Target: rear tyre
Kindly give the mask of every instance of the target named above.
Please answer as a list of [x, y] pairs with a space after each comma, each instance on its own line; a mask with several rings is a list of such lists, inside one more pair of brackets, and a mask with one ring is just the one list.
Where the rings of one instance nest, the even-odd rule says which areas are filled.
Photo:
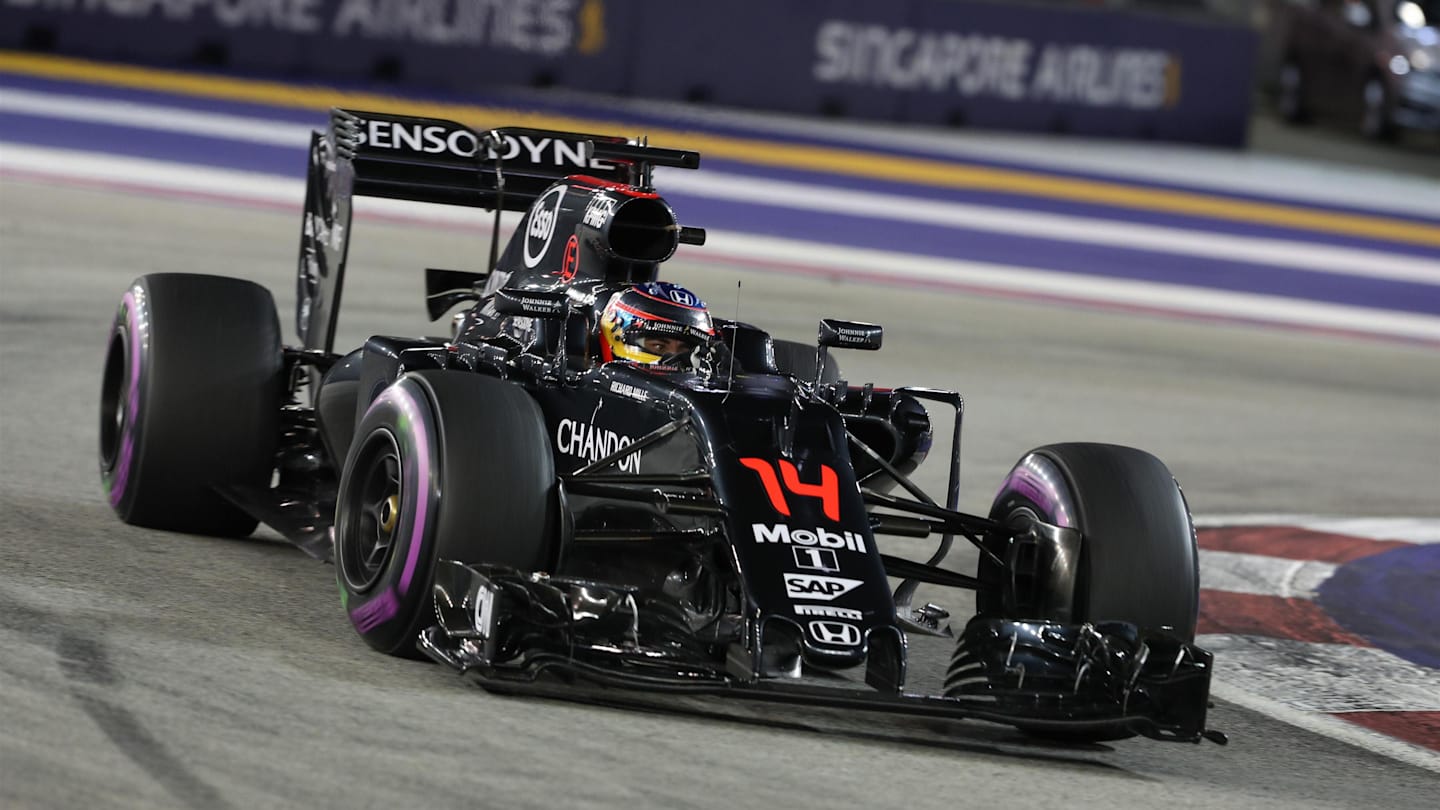
[[467, 372], [422, 371], [406, 375], [380, 393], [361, 420], [345, 462], [337, 500], [335, 561], [342, 601], [357, 632], [372, 647], [387, 654], [418, 658], [415, 640], [420, 631], [436, 622], [430, 588], [437, 559], [503, 565], [526, 571], [549, 570], [556, 554], [557, 498], [552, 452], [540, 408], [520, 386]]
[[216, 487], [231, 485], [267, 487], [273, 471], [284, 382], [279, 322], [273, 298], [265, 288], [246, 280], [195, 274], [153, 274], [138, 278], [123, 295], [109, 338], [100, 399], [100, 473], [109, 502], [123, 522], [152, 528], [220, 536], [245, 536], [254, 530], [257, 522], [217, 494]]
[[[790, 374], [805, 382], [815, 382], [817, 347], [795, 341], [772, 339], [776, 366], [781, 373]], [[841, 371], [838, 362], [831, 352], [822, 373], [821, 384], [829, 384], [841, 380]]]

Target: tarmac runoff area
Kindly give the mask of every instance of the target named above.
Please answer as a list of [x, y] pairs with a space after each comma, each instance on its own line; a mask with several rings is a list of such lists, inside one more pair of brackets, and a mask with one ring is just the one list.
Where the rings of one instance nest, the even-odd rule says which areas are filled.
[[[218, 542], [121, 527], [102, 502], [93, 467], [93, 412], [104, 332], [123, 284], [143, 272], [196, 269], [257, 279], [273, 289], [288, 322], [299, 188], [270, 195], [270, 179], [216, 183], [201, 170], [98, 180], [89, 163], [23, 163], [10, 145], [0, 148], [1, 358], [13, 384], [0, 391], [0, 499], [15, 518], [0, 533], [15, 562], [0, 578], [2, 663], [0, 766], [0, 803], [45, 807], [102, 799], [109, 806], [319, 806], [488, 795], [511, 806], [547, 806], [566, 794], [598, 806], [713, 806], [760, 802], [781, 792], [796, 806], [855, 806], [887, 784], [910, 806], [952, 806], [956, 794], [1003, 802], [1068, 800], [1116, 806], [1344, 807], [1375, 803], [1427, 808], [1439, 786], [1434, 725], [1440, 699], [1431, 634], [1413, 632], [1434, 614], [1436, 481], [1440, 481], [1440, 358], [1417, 342], [1192, 318], [937, 285], [925, 293], [835, 271], [814, 276], [786, 261], [724, 254], [686, 251], [671, 277], [784, 337], [804, 339], [822, 315], [865, 317], [888, 325], [885, 352], [844, 358], [850, 378], [956, 387], [967, 394], [964, 508], [979, 512], [1009, 464], [1029, 447], [1061, 439], [1105, 440], [1145, 447], [1170, 462], [1202, 524], [1202, 640], [1219, 659], [1213, 724], [1233, 736], [1228, 749], [1130, 742], [1081, 749], [1045, 747], [989, 727], [710, 707], [711, 718], [489, 697], [427, 666], [379, 659], [354, 638], [334, 602], [332, 574], [276, 541]], [[435, 211], [374, 207], [361, 211], [341, 341], [375, 332], [422, 333], [420, 267], [463, 265], [488, 247]], [[940, 654], [916, 644], [917, 668]], [[932, 466], [921, 484], [938, 490], [941, 474]], [[564, 769], [542, 769], [552, 756], [564, 756]], [[1391, 515], [1370, 519], [1297, 515]]]

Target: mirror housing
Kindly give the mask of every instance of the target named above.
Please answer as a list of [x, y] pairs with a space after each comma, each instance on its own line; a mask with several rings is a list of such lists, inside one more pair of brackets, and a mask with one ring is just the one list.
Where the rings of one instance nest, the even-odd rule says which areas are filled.
[[821, 320], [819, 324], [818, 343], [820, 347], [855, 349], [873, 351], [881, 349], [883, 334], [883, 327], [877, 324], [839, 320], [826, 318]]

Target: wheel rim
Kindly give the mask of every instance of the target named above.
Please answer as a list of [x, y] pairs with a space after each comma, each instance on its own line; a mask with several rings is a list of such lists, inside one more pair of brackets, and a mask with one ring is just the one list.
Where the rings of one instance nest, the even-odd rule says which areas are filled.
[[118, 457], [121, 440], [128, 420], [132, 417], [126, 406], [129, 388], [134, 383], [128, 379], [126, 360], [128, 352], [128, 332], [122, 328], [114, 333], [107, 353], [102, 384], [100, 415], [100, 458], [103, 472], [113, 471]]
[[394, 436], [386, 430], [376, 430], [367, 437], [358, 453], [346, 491], [342, 493], [343, 531], [338, 541], [341, 548], [337, 557], [347, 585], [358, 594], [373, 588], [384, 574], [393, 555], [400, 514], [405, 502], [402, 471], [402, 459]]

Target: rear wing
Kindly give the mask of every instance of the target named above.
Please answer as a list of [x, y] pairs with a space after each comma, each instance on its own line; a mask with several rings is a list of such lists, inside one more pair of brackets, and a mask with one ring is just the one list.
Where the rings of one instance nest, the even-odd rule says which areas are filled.
[[304, 348], [332, 352], [349, 241], [352, 197], [358, 195], [523, 212], [553, 183], [580, 173], [619, 184], [648, 187], [653, 165], [698, 168], [698, 153], [631, 145], [622, 137], [522, 128], [478, 130], [444, 119], [333, 109], [327, 131], [312, 133], [297, 274], [297, 331]]

